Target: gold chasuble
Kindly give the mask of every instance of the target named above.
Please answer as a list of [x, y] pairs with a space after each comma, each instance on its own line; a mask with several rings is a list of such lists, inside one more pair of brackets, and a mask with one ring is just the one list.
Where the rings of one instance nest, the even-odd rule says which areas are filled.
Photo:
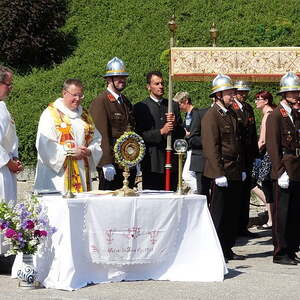
[[[48, 108], [54, 121], [55, 127], [59, 134], [59, 143], [63, 145], [67, 140], [74, 140], [74, 137], [72, 129], [72, 125], [68, 116], [53, 106], [52, 102], [48, 107]], [[85, 137], [85, 145], [87, 148], [92, 140], [95, 128], [94, 124], [88, 112], [84, 108], [82, 113], [81, 118], [83, 122]], [[78, 162], [76, 159], [72, 159], [72, 173], [71, 180], [72, 192], [83, 192], [83, 189], [81, 179], [79, 172]], [[88, 158], [83, 158], [84, 162], [86, 179], [87, 191], [91, 190], [89, 165]], [[67, 188], [68, 177], [67, 175], [68, 173], [66, 161], [64, 163], [64, 184]]]

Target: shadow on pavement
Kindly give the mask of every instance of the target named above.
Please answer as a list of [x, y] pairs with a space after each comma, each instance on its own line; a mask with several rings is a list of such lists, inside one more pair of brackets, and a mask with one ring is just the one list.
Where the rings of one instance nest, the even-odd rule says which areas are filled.
[[248, 253], [247, 258], [251, 258], [264, 257], [270, 257], [268, 256], [272, 257], [273, 253], [273, 251], [268, 251], [264, 252], [256, 253], [249, 254]]
[[244, 273], [236, 270], [237, 269], [232, 269], [228, 268], [228, 272], [230, 272], [224, 276], [224, 280], [231, 279], [236, 277]]

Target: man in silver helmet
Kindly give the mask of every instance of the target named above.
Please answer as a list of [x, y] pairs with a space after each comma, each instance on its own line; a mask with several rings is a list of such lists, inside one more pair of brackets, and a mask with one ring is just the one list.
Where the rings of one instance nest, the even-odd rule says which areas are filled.
[[250, 90], [249, 84], [241, 80], [234, 83], [234, 87], [236, 88], [236, 93], [234, 101], [232, 105], [232, 110], [236, 113], [238, 121], [242, 135], [242, 144], [244, 145], [245, 159], [245, 164], [247, 176], [246, 180], [243, 182], [243, 186], [241, 198], [241, 211], [239, 223], [239, 227], [238, 234], [241, 236], [245, 236], [251, 238], [257, 237], [257, 234], [249, 231], [248, 228], [249, 218], [250, 202], [250, 198], [252, 186], [251, 177], [252, 169], [254, 160], [258, 155], [258, 144], [254, 111], [252, 107], [246, 100]]
[[[107, 89], [95, 99], [93, 101], [90, 106], [90, 111], [96, 127], [100, 132], [102, 136], [102, 142], [101, 147], [103, 151], [103, 155], [97, 168], [99, 176], [99, 189], [104, 190], [115, 190], [122, 187], [124, 178], [123, 179], [122, 171], [115, 162], [114, 159], [113, 148], [116, 141], [126, 130], [130, 125], [133, 129], [134, 121], [132, 110], [132, 104], [122, 92], [125, 88], [128, 75], [124, 63], [121, 59], [115, 57], [107, 63], [106, 72], [103, 76], [106, 81]], [[129, 186], [132, 188], [134, 184], [135, 176], [135, 169], [130, 171]]]
[[204, 170], [204, 176], [212, 179], [212, 185], [210, 209], [212, 217], [222, 248], [224, 256], [226, 260], [233, 260], [244, 259], [244, 256], [235, 254], [232, 250], [237, 236], [237, 232], [240, 210], [240, 199], [242, 187], [242, 183], [246, 178], [246, 174], [244, 166], [244, 157], [241, 134], [236, 116], [230, 107], [234, 100], [236, 90], [230, 77], [219, 73], [212, 83], [212, 92], [209, 97], [214, 98], [215, 102], [211, 108], [207, 111], [202, 120], [201, 125], [201, 133], [204, 155], [206, 159]]
[[296, 74], [289, 72], [282, 77], [280, 83], [280, 90], [277, 94], [282, 97], [281, 102], [268, 118], [266, 128], [266, 146], [272, 162], [272, 168], [271, 177], [274, 181], [274, 200], [272, 217], [273, 221], [272, 232], [274, 249], [273, 258], [274, 263], [289, 265], [297, 265], [300, 261], [296, 254], [299, 249], [300, 233], [300, 203], [299, 199], [300, 189], [300, 118], [298, 109], [293, 109], [296, 105], [299, 98], [300, 90], [300, 79]]

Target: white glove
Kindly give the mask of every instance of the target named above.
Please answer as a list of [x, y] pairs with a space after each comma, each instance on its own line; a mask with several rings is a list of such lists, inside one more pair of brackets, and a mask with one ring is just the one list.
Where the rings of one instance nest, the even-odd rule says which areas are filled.
[[288, 172], [284, 172], [278, 179], [278, 184], [281, 188], [286, 189], [289, 187], [289, 177], [287, 173]]
[[115, 175], [116, 175], [116, 171], [114, 166], [111, 164], [107, 164], [102, 167], [102, 168], [104, 176], [105, 179], [109, 181], [112, 181], [113, 180]]
[[242, 172], [242, 181], [245, 181], [247, 177], [247, 176], [246, 172]]
[[220, 176], [222, 177], [215, 178], [215, 182], [217, 186], [222, 187], [228, 187], [228, 185], [227, 178], [224, 176]]

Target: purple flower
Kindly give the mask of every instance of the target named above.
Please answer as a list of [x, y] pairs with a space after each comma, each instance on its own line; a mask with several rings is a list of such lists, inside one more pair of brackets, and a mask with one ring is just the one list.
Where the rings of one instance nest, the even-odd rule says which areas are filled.
[[21, 242], [23, 241], [23, 236], [22, 232], [19, 232], [17, 235], [17, 240]]
[[3, 221], [5, 222], [1, 223], [0, 227], [1, 229], [2, 230], [8, 227], [8, 225], [9, 225], [7, 221]]
[[10, 228], [8, 228], [5, 233], [5, 237], [13, 239], [17, 239], [18, 237], [18, 235], [16, 231]]
[[26, 223], [25, 228], [28, 229], [33, 229], [35, 226], [34, 222], [31, 220], [27, 220]]
[[44, 236], [45, 238], [48, 234], [47, 231], [43, 230], [40, 231], [40, 236], [43, 237]]
[[50, 233], [53, 234], [57, 231], [57, 228], [55, 227], [50, 227]]
[[35, 238], [36, 237], [40, 237], [41, 235], [41, 231], [39, 230], [35, 230], [34, 233]]

